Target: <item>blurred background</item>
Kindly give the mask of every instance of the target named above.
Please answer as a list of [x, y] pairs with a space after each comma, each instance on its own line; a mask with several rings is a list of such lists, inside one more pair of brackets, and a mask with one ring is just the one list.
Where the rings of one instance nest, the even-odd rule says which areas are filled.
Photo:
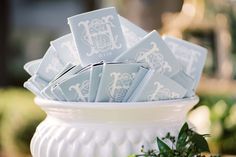
[[69, 0], [65, 1], [61, 0], [1, 0], [0, 3], [0, 157], [25, 157], [30, 156], [29, 147], [30, 140], [36, 127], [45, 115], [33, 102], [34, 95], [22, 88], [23, 82], [30, 78], [23, 69], [23, 65], [28, 61], [40, 58], [43, 56], [49, 46], [49, 42], [69, 32], [69, 28], [67, 22], [67, 17], [80, 13], [108, 6], [115, 6], [120, 14], [141, 27], [147, 31], [156, 29], [162, 34], [168, 34], [202, 45], [208, 49], [208, 56], [201, 81], [197, 92], [201, 100], [197, 106], [189, 113], [189, 119], [197, 128], [200, 133], [211, 133], [210, 139], [208, 139], [212, 152], [226, 154], [236, 155], [236, 0], [131, 0]]

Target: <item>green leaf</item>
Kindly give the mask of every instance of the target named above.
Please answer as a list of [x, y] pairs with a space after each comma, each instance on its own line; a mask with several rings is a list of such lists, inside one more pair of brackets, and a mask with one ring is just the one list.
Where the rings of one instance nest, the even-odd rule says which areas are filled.
[[157, 145], [159, 149], [159, 152], [157, 153], [152, 150], [148, 150], [147, 152], [141, 152], [145, 154], [136, 155], [132, 155], [128, 157], [189, 157], [196, 156], [196, 155], [200, 157], [201, 155], [200, 156], [201, 153], [210, 152], [209, 149], [208, 144], [205, 138], [206, 135], [201, 135], [190, 129], [187, 123], [185, 123], [180, 130], [177, 140], [176, 145], [176, 147], [171, 148], [163, 141], [168, 140], [170, 140], [174, 144], [175, 137], [170, 135], [170, 133], [167, 133], [167, 134], [162, 140], [157, 137], [156, 139], [157, 141]]
[[192, 138], [192, 141], [196, 147], [197, 148], [197, 152], [199, 153], [206, 152], [210, 152], [208, 144], [206, 140], [203, 135], [202, 135], [195, 133], [194, 134]]
[[180, 130], [179, 135], [178, 133], [178, 138], [184, 133], [188, 130], [189, 130], [189, 127], [186, 121]]
[[157, 138], [157, 143], [159, 150], [160, 154], [164, 155], [166, 157], [170, 156], [172, 153], [171, 147], [170, 149], [169, 146], [165, 143], [162, 141], [157, 137], [156, 140]]
[[184, 124], [181, 129], [178, 135], [177, 143], [176, 144], [176, 148], [177, 150], [183, 148], [185, 145], [186, 147], [186, 142], [188, 135], [187, 133], [189, 129], [189, 127], [187, 123], [184, 123]]

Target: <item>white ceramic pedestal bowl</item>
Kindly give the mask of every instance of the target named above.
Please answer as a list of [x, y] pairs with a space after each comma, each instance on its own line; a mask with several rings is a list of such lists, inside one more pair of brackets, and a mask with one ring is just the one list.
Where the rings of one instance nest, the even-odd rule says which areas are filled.
[[141, 146], [144, 145], [147, 149], [152, 148], [156, 148], [155, 139], [157, 136], [161, 137], [165, 136], [168, 131], [173, 135], [176, 135], [186, 119], [186, 115], [189, 110], [198, 103], [199, 99], [196, 95], [195, 97], [184, 99], [152, 102], [110, 103], [66, 102], [53, 101], [36, 98], [35, 101], [47, 114], [46, 118], [37, 128], [31, 142], [31, 152], [34, 157], [126, 157], [131, 154], [136, 153], [140, 153]]

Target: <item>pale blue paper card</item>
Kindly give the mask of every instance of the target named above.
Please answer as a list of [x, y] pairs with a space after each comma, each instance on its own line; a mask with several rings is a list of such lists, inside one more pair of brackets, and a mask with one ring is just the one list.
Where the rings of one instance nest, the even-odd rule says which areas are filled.
[[128, 49], [129, 48], [133, 46], [139, 42], [146, 34], [147, 36], [147, 32], [127, 19], [121, 16], [119, 16], [120, 21], [122, 29], [127, 45]]
[[62, 74], [57, 76], [59, 77], [54, 77], [57, 78], [53, 80], [53, 84], [55, 82], [60, 82], [78, 73], [84, 69], [79, 65], [75, 65], [77, 66], [74, 66], [68, 69], [68, 71], [64, 71], [60, 73]]
[[119, 19], [115, 7], [109, 7], [111, 8], [106, 8], [93, 11], [81, 14], [68, 18], [68, 22], [70, 26], [75, 42], [77, 48], [79, 53], [80, 59], [82, 66], [85, 66], [89, 64], [93, 64], [97, 63], [101, 61], [111, 62], [122, 52], [126, 50], [126, 43], [122, 31]]
[[47, 86], [49, 82], [46, 81], [41, 78], [37, 75], [36, 74], [34, 75], [29, 79], [40, 91]]
[[125, 96], [135, 76], [138, 72], [140, 68], [141, 64], [134, 63], [132, 64], [129, 63], [125, 64], [117, 64], [107, 63], [109, 64], [104, 64], [103, 69], [102, 77], [100, 83], [96, 98], [96, 102], [121, 102]]
[[186, 74], [190, 76], [194, 79], [194, 90], [197, 87], [200, 80], [201, 75], [205, 62], [207, 55], [207, 49], [189, 42], [179, 39], [169, 36], [164, 36], [163, 38], [164, 40], [172, 51], [175, 56], [178, 60], [183, 66], [183, 68]]
[[63, 82], [73, 77], [78, 73], [84, 69], [86, 68], [83, 68], [79, 65], [68, 64], [68, 66], [59, 73], [58, 76], [56, 76], [54, 80], [50, 82], [50, 86], [48, 88], [51, 90], [49, 91], [46, 90], [45, 92], [49, 92], [49, 94], [58, 100], [62, 101], [66, 101], [66, 97], [63, 93], [63, 91], [58, 87], [57, 89], [57, 86], [61, 84]]
[[64, 95], [62, 90], [59, 88], [55, 88], [59, 85], [57, 83], [57, 85], [51, 88], [52, 94], [58, 99], [56, 100], [62, 101], [66, 101], [66, 99], [65, 95]]
[[195, 93], [193, 89], [195, 88], [193, 88], [194, 86], [194, 80], [183, 71], [182, 70], [178, 72], [178, 73], [171, 77], [171, 79], [175, 81], [185, 88], [187, 91], [186, 95], [184, 96], [187, 97], [191, 97], [195, 95]]
[[36, 72], [42, 60], [43, 59], [36, 59], [38, 60], [34, 60], [29, 62], [24, 65], [24, 69], [29, 75], [33, 76]]
[[53, 80], [53, 81], [50, 82], [51, 86], [53, 84], [54, 85], [59, 84], [65, 80], [66, 80], [72, 77], [78, 73], [82, 70], [82, 67], [79, 65], [76, 66], [68, 70], [67, 72]]
[[149, 69], [142, 67], [140, 67], [140, 69], [136, 75], [131, 85], [122, 101], [123, 102], [127, 102], [130, 97], [136, 89], [140, 83], [144, 78]]
[[77, 50], [73, 39], [72, 34], [67, 34], [53, 41], [51, 41], [51, 44], [58, 54], [58, 56], [63, 63], [66, 64], [71, 63], [75, 64], [79, 64], [80, 63], [78, 51]]
[[97, 65], [93, 65], [91, 69], [90, 78], [89, 96], [88, 101], [90, 102], [94, 102], [96, 98], [97, 93], [101, 78], [102, 74], [103, 64], [99, 64]]
[[149, 72], [148, 72], [143, 80], [136, 89], [132, 96], [130, 97], [129, 101], [136, 102], [155, 101], [163, 100], [167, 100], [183, 98], [186, 94], [187, 90], [183, 87], [177, 83], [166, 76], [161, 74], [157, 71], [153, 70], [149, 70]]
[[51, 86], [49, 85], [43, 89], [40, 93], [42, 94], [40, 95], [43, 95], [49, 99], [54, 100], [58, 99], [56, 98], [58, 97], [55, 97], [51, 90]]
[[56, 76], [55, 76], [51, 82], [53, 82], [66, 74], [74, 68], [76, 67], [76, 65], [69, 63], [67, 63], [60, 72], [58, 72]]
[[67, 101], [77, 101], [86, 102], [88, 101], [89, 91], [89, 83], [90, 73], [90, 69], [80, 72], [72, 77], [68, 79], [61, 83], [56, 87], [54, 88], [60, 88]]
[[42, 94], [41, 96], [40, 90], [33, 84], [35, 83], [33, 83], [29, 80], [27, 81], [23, 84], [24, 87], [30, 91], [35, 95], [40, 97], [45, 98]]
[[36, 73], [38, 75], [43, 79], [46, 81], [50, 82], [59, 72], [63, 69], [64, 65], [60, 60], [58, 57], [56, 52], [53, 47], [50, 46], [43, 58], [43, 59]]
[[158, 32], [154, 30], [143, 38], [140, 42], [125, 52], [115, 59], [115, 61], [121, 61], [119, 62], [129, 61], [146, 63], [149, 67], [155, 69], [160, 73], [164, 74], [167, 76], [172, 76], [180, 71], [181, 67], [174, 55], [173, 55], [171, 51], [162, 39]]
[[65, 97], [62, 92], [61, 89], [55, 87], [57, 86], [62, 82], [72, 77], [79, 72], [82, 68], [80, 65], [74, 66], [71, 65], [73, 64], [67, 64], [67, 66], [60, 72], [59, 72], [58, 76], [56, 76], [54, 80], [52, 80], [48, 86], [44, 89], [43, 94], [46, 95], [47, 95], [53, 99], [58, 99], [56, 100], [64, 101], [66, 100]]

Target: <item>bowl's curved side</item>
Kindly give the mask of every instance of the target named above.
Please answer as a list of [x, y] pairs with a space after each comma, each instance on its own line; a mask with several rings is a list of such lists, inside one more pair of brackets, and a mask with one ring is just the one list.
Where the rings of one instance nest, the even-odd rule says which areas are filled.
[[195, 97], [183, 99], [175, 100], [162, 101], [150, 102], [141, 102], [119, 103], [102, 103], [74, 102], [63, 102], [47, 100], [36, 98], [35, 101], [48, 115], [60, 120], [60, 121], [73, 122], [82, 122], [105, 123], [103, 122], [111, 123], [120, 122], [124, 123], [128, 123], [132, 122], [134, 123], [138, 122], [139, 123], [148, 121], [152, 123], [162, 121], [169, 122], [173, 122], [185, 118], [186, 114], [192, 107], [198, 103], [199, 99], [196, 95]]
[[180, 128], [184, 122], [186, 113], [198, 102], [198, 97], [194, 97], [189, 99], [170, 101], [138, 103], [69, 103], [52, 101], [36, 98], [35, 101], [47, 114], [47, 118], [38, 126], [31, 142], [31, 152], [34, 157], [57, 157], [61, 156], [72, 157], [103, 157], [107, 156], [120, 157], [126, 157], [132, 153], [140, 153], [140, 147], [144, 144], [146, 149], [155, 149], [157, 145], [153, 142], [156, 137], [164, 137], [168, 131], [173, 135], [176, 136]]
[[34, 99], [35, 103], [42, 107], [47, 107], [52, 108], [56, 107], [57, 108], [128, 108], [147, 107], [155, 107], [158, 105], [163, 105], [167, 106], [172, 105], [184, 104], [188, 105], [189, 104], [196, 104], [199, 102], [199, 98], [196, 94], [195, 96], [189, 98], [170, 100], [155, 101], [143, 102], [121, 102], [123, 103], [117, 102], [74, 102], [58, 101], [50, 100], [37, 97]]
[[136, 125], [131, 123], [125, 127], [124, 125], [98, 125], [91, 124], [83, 125], [58, 125], [54, 123], [50, 123], [47, 121], [43, 121], [37, 129], [35, 133], [31, 142], [31, 151], [33, 157], [112, 157], [126, 157], [133, 153], [138, 154], [140, 153], [141, 146], [144, 145], [146, 149], [156, 149], [156, 143], [154, 142], [156, 137], [164, 137], [168, 131], [169, 132], [176, 137], [182, 123], [176, 123], [175, 124], [169, 123], [160, 123], [155, 125], [151, 124], [145, 126], [141, 125]]

